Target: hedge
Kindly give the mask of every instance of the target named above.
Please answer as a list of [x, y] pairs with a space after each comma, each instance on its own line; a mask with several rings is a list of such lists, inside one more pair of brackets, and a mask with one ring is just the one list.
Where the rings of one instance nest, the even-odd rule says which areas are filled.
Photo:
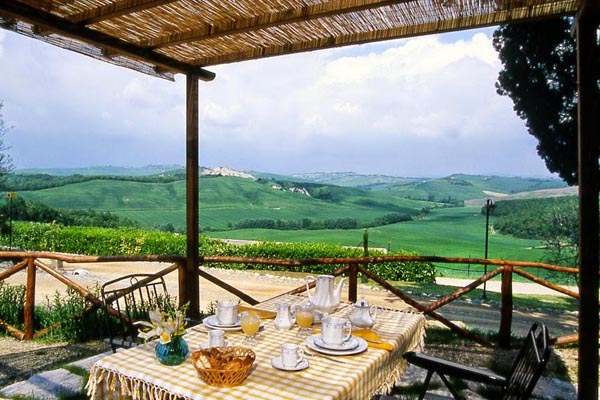
[[[13, 247], [33, 251], [48, 251], [102, 256], [119, 255], [186, 255], [186, 236], [174, 233], [125, 228], [67, 227], [56, 224], [30, 223], [13, 223], [12, 239], [6, 236], [1, 237], [2, 244], [7, 245], [11, 239]], [[317, 258], [339, 258], [359, 257], [363, 254], [361, 249], [318, 243], [284, 243], [268, 242], [239, 246], [228, 244], [222, 241], [203, 236], [199, 237], [200, 254], [214, 256], [232, 256], [254, 258], [268, 258], [302, 260]], [[431, 283], [435, 282], [435, 267], [432, 263], [414, 262], [392, 262], [370, 265], [369, 269], [384, 279], [394, 281], [424, 282]], [[257, 264], [230, 264], [213, 264], [213, 265], [233, 269], [284, 270], [289, 269], [284, 266]], [[322, 265], [301, 266], [293, 270], [317, 274], [330, 273], [340, 265]], [[383, 256], [381, 252], [371, 250], [370, 256]], [[414, 253], [399, 251], [394, 255], [409, 255]]]

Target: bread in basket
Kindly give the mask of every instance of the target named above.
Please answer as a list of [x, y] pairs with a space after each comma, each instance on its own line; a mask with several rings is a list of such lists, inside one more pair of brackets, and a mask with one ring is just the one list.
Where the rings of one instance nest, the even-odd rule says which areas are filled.
[[248, 348], [237, 346], [229, 347], [215, 347], [199, 350], [192, 353], [192, 362], [200, 378], [211, 386], [228, 387], [239, 385], [247, 378], [254, 363], [256, 356], [254, 352]]

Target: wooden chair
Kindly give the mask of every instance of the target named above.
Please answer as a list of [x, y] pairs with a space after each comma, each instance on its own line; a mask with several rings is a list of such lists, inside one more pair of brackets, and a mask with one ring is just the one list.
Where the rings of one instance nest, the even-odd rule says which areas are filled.
[[458, 394], [449, 383], [447, 377], [453, 377], [500, 387], [502, 393], [500, 398], [505, 400], [528, 399], [532, 392], [547, 363], [550, 356], [550, 348], [548, 332], [545, 326], [534, 323], [530, 329], [525, 340], [513, 364], [510, 374], [504, 377], [485, 370], [475, 368], [416, 352], [408, 352], [403, 355], [408, 362], [428, 371], [424, 384], [424, 388], [418, 399], [423, 400], [433, 373], [437, 373], [455, 398], [460, 398]]
[[134, 321], [143, 320], [149, 321], [148, 311], [158, 307], [162, 309], [169, 298], [164, 278], [149, 274], [131, 274], [104, 283], [101, 288], [101, 293], [104, 304], [117, 312], [120, 317], [107, 313], [107, 328], [109, 336], [106, 340], [111, 346], [114, 353], [120, 347], [125, 348], [132, 347], [138, 344], [138, 327], [133, 325]]

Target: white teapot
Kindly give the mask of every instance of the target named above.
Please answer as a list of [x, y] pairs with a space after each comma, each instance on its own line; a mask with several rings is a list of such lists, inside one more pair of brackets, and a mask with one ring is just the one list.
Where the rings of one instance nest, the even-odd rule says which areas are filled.
[[358, 301], [349, 309], [348, 313], [348, 317], [351, 322], [353, 326], [361, 328], [371, 328], [375, 323], [378, 309], [376, 305], [369, 306], [368, 302], [363, 298]]
[[[306, 276], [306, 287], [309, 300], [315, 309], [324, 313], [331, 313], [338, 307], [341, 301], [341, 293], [344, 281], [347, 278], [342, 278], [335, 288], [334, 283], [335, 277], [331, 275], [318, 275], [316, 278], [311, 276]], [[316, 281], [315, 292], [312, 296], [309, 289], [309, 283], [310, 279]]]

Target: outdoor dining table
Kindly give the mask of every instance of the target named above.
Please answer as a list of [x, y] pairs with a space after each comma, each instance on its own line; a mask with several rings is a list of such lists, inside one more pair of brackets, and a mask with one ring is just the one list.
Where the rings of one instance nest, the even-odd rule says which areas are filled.
[[[287, 330], [276, 330], [271, 319], [263, 320], [263, 328], [257, 336], [258, 343], [251, 346], [256, 355], [255, 365], [248, 377], [241, 385], [232, 387], [216, 387], [208, 385], [200, 379], [189, 356], [182, 364], [175, 366], [164, 366], [157, 361], [154, 351], [155, 341], [113, 354], [97, 361], [91, 369], [87, 388], [90, 399], [154, 399], [163, 400], [186, 399], [343, 399], [366, 400], [375, 394], [388, 392], [401, 377], [407, 365], [402, 356], [407, 351], [420, 350], [423, 345], [425, 321], [423, 314], [390, 309], [380, 309], [377, 315], [377, 321], [372, 330], [387, 344], [385, 350], [380, 344], [370, 343], [365, 351], [354, 355], [336, 356], [328, 355], [324, 357], [319, 355], [308, 358], [309, 367], [299, 371], [287, 371], [275, 369], [270, 360], [280, 356], [282, 343], [297, 343], [303, 348], [306, 337], [297, 336], [298, 327]], [[306, 296], [284, 295], [255, 305], [258, 310], [276, 311], [276, 302], [286, 302], [292, 305], [307, 301]], [[200, 344], [207, 341], [207, 329], [203, 326], [189, 328], [185, 336], [191, 352], [199, 349]], [[225, 339], [241, 346], [245, 335], [240, 331], [226, 331]], [[345, 317], [351, 304], [343, 303], [333, 314]]]

